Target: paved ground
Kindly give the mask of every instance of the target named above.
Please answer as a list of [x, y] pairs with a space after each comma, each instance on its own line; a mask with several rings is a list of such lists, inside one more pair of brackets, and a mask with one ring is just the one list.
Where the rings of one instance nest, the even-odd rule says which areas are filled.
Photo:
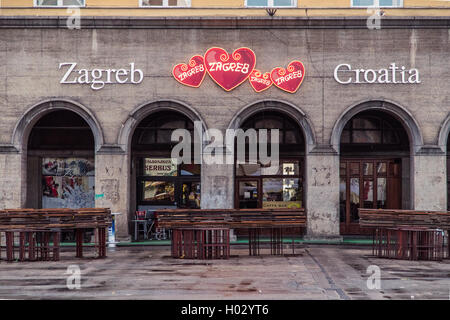
[[[173, 259], [168, 256], [170, 248], [166, 246], [138, 247], [120, 247], [109, 253], [107, 259], [74, 259], [74, 252], [63, 252], [61, 262], [41, 262], [9, 263], [0, 260], [0, 298], [5, 299], [218, 299], [406, 299], [450, 299], [450, 259], [443, 262], [417, 262], [391, 260], [372, 258], [368, 247], [348, 246], [305, 245], [296, 251], [296, 255], [286, 256], [270, 256], [262, 249], [263, 255], [258, 257], [248, 257], [246, 247], [232, 246], [232, 257], [228, 260], [201, 261], [180, 259]], [[81, 290], [71, 290], [67, 288], [67, 269], [68, 265], [78, 265], [81, 271]], [[381, 270], [381, 290], [369, 290], [367, 286], [367, 268], [371, 265], [378, 265]]]

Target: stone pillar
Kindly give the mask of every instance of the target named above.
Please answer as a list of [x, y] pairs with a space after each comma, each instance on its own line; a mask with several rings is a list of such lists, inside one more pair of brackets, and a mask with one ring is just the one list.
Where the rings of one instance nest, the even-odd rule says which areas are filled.
[[0, 153], [0, 209], [10, 208], [11, 209], [20, 208], [25, 205], [26, 183], [26, 169], [22, 165], [22, 155], [16, 151], [17, 152], [12, 152]]
[[413, 190], [414, 200], [414, 210], [446, 211], [447, 207], [447, 203], [446, 199], [447, 195], [446, 164], [446, 156], [444, 152], [434, 152], [422, 148], [421, 152], [420, 152], [414, 156], [413, 174], [414, 192]]
[[234, 208], [234, 178], [233, 165], [222, 164], [202, 164], [201, 181], [201, 209], [229, 209]]
[[97, 152], [95, 162], [95, 201], [96, 207], [103, 207], [110, 208], [112, 213], [121, 213], [116, 218], [116, 237], [120, 240], [129, 240], [129, 191], [130, 172], [129, 159], [128, 155], [119, 150], [112, 149], [109, 150]]
[[[204, 160], [202, 164], [201, 181], [201, 209], [230, 209], [234, 208], [234, 165], [225, 163], [221, 164], [207, 164]], [[230, 237], [231, 241], [236, 241], [237, 239], [232, 228], [230, 231]], [[205, 159], [206, 155], [202, 158]]]
[[333, 151], [327, 149], [323, 151], [313, 151], [306, 156], [306, 190], [305, 190], [307, 217], [307, 234], [305, 238], [309, 240], [343, 241], [340, 235], [339, 216], [339, 155]]
[[[201, 209], [230, 209], [234, 208], [234, 157], [232, 152], [228, 151], [226, 147], [216, 147], [213, 149], [209, 149], [212, 148], [204, 144], [201, 159], [202, 159], [201, 172]], [[214, 156], [215, 152], [221, 153], [220, 155]]]
[[[201, 209], [230, 209], [234, 208], [234, 165], [230, 163], [226, 163], [231, 161], [232, 157], [228, 158], [224, 156], [217, 158], [216, 163], [212, 163], [213, 156], [211, 156], [211, 152], [205, 152], [202, 154], [201, 191]], [[227, 154], [226, 148], [222, 148], [222, 154]]]

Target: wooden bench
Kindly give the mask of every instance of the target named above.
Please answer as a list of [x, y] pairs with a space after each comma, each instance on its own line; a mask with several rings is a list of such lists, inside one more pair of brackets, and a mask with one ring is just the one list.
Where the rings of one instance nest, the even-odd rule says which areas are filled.
[[[439, 261], [450, 256], [450, 247], [448, 244], [448, 233], [450, 229], [450, 212], [425, 211], [405, 210], [383, 209], [359, 209], [360, 226], [364, 228], [373, 228], [373, 239], [372, 252], [374, 256], [388, 258], [412, 260], [434, 260]], [[447, 232], [447, 249], [446, 251], [444, 245], [446, 239], [445, 232]]]
[[[3, 232], [6, 244], [0, 247], [0, 259], [1, 257], [1, 249], [6, 248], [6, 261], [12, 261], [16, 260], [23, 261], [27, 260], [32, 261], [38, 260], [45, 261], [53, 260], [57, 262], [60, 258], [60, 233], [63, 231], [75, 231], [76, 237], [76, 257], [83, 257], [83, 233], [88, 229], [95, 229], [95, 247], [98, 258], [106, 257], [106, 228], [111, 226], [112, 218], [110, 210], [103, 208], [89, 208], [87, 209], [12, 209], [0, 210], [0, 239]], [[16, 259], [16, 252], [18, 255]]]
[[[215, 258], [228, 258], [230, 250], [229, 239], [229, 229], [247, 229], [249, 237], [249, 255], [260, 255], [261, 230], [270, 230], [270, 238], [271, 254], [276, 255], [283, 254], [283, 238], [287, 230], [306, 228], [306, 215], [304, 209], [166, 209], [156, 211], [157, 222], [159, 226], [172, 230], [172, 257], [186, 257], [202, 259]], [[294, 237], [292, 237], [292, 248], [294, 254]], [[214, 248], [208, 250], [213, 253], [205, 253], [206, 248]], [[209, 242], [202, 239], [210, 239]]]

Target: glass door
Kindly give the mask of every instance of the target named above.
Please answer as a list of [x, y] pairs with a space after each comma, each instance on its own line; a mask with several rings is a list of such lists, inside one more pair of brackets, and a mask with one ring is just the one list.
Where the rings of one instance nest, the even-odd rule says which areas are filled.
[[260, 184], [258, 180], [240, 180], [238, 183], [238, 200], [240, 209], [247, 208], [260, 208]]
[[340, 226], [341, 234], [367, 234], [371, 231], [359, 228], [359, 221], [358, 208], [401, 209], [401, 173], [399, 160], [369, 159], [341, 159], [340, 164]]
[[187, 182], [182, 183], [180, 204], [179, 207], [181, 208], [200, 209], [201, 191], [201, 184], [199, 181], [193, 182], [195, 181], [191, 181]]
[[159, 208], [184, 208], [199, 209], [201, 198], [201, 182], [200, 176], [201, 166], [196, 164], [185, 164], [177, 165], [173, 159], [169, 158], [157, 158], [143, 157], [137, 160], [139, 170], [137, 178], [137, 210], [151, 210]]

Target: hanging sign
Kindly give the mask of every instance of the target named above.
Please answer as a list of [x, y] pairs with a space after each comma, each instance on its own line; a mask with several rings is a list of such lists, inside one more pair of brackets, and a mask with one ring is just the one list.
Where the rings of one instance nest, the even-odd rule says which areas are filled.
[[205, 70], [204, 60], [203, 56], [195, 55], [189, 60], [189, 64], [187, 65], [184, 63], [177, 64], [173, 69], [173, 75], [178, 82], [187, 86], [194, 87], [199, 87], [201, 84], [206, 74], [206, 68]]
[[177, 165], [174, 159], [168, 158], [144, 158], [144, 175], [149, 176], [177, 176]]
[[305, 74], [305, 69], [301, 61], [293, 61], [288, 65], [287, 69], [280, 67], [274, 68], [271, 72], [271, 78], [275, 86], [287, 92], [291, 93], [295, 93], [298, 89], [303, 81]]
[[254, 69], [251, 74], [249, 78], [249, 81], [253, 89], [258, 93], [263, 91], [271, 87], [273, 83], [269, 72], [262, 74], [259, 70], [255, 69]]
[[206, 52], [204, 57], [207, 71], [213, 80], [226, 91], [230, 91], [232, 90], [244, 82], [249, 77], [255, 66], [256, 62], [256, 57], [254, 52], [248, 48], [242, 48], [236, 49], [230, 56], [223, 48], [213, 47]]

